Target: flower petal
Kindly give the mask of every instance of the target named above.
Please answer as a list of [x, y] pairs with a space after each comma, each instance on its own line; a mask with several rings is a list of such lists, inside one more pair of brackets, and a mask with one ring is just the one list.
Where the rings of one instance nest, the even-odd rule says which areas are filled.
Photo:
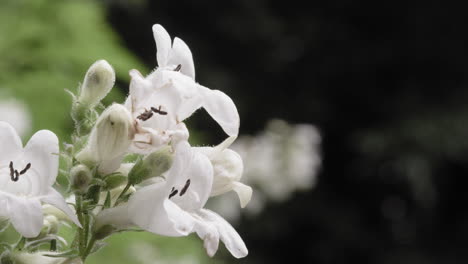
[[[192, 149], [188, 143], [183, 141], [178, 144], [178, 148], [176, 150], [176, 159], [174, 162], [173, 167], [177, 168], [178, 172], [171, 171], [168, 175], [167, 185], [178, 190], [179, 194], [170, 198], [184, 210], [191, 212], [201, 209], [206, 203], [210, 195], [213, 182], [213, 168], [208, 158], [204, 155]], [[179, 150], [183, 151], [183, 155], [177, 159], [178, 153]], [[180, 191], [185, 188], [184, 192]]]
[[219, 234], [219, 237], [229, 251], [234, 257], [238, 258], [242, 258], [248, 255], [248, 251], [245, 244], [242, 239], [234, 228], [226, 221], [220, 216], [214, 212], [206, 209], [203, 209], [196, 213], [204, 221], [214, 226], [217, 230]]
[[31, 168], [35, 173], [37, 178], [33, 185], [40, 184], [40, 193], [47, 191], [46, 187], [52, 186], [55, 182], [58, 171], [59, 161], [59, 148], [57, 136], [52, 132], [48, 130], [40, 130], [33, 135], [27, 144], [24, 150], [24, 161], [31, 163]]
[[53, 188], [49, 187], [47, 194], [45, 196], [41, 196], [40, 199], [43, 203], [46, 203], [52, 205], [58, 209], [64, 212], [77, 226], [81, 228], [81, 225], [76, 215], [67, 204], [65, 200], [61, 194]]
[[154, 233], [167, 236], [185, 236], [192, 232], [195, 223], [193, 217], [168, 199], [166, 182], [162, 182], [160, 183], [151, 185], [138, 190], [129, 200], [129, 214], [135, 224], [148, 231]]
[[213, 257], [217, 251], [219, 247], [219, 233], [216, 227], [210, 223], [205, 221], [202, 219], [197, 219], [197, 220], [196, 224], [194, 228], [197, 234], [204, 242], [204, 247], [206, 250], [207, 254], [211, 257]]
[[241, 206], [241, 208], [244, 208], [250, 201], [252, 196], [252, 192], [253, 192], [251, 187], [244, 184], [240, 182], [233, 182], [232, 184], [232, 188], [237, 194], [239, 198]]
[[8, 195], [6, 196], [7, 200], [7, 206], [6, 210], [11, 223], [18, 232], [23, 236], [29, 238], [35, 237], [39, 234], [43, 224], [43, 217], [42, 208], [40, 203], [38, 199], [34, 198], [30, 199], [27, 198]]
[[156, 43], [157, 51], [157, 56], [158, 66], [161, 67], [165, 67], [167, 64], [169, 59], [169, 55], [171, 50], [171, 41], [170, 37], [168, 33], [161, 25], [157, 24], [156, 24], [152, 27], [154, 38]]
[[14, 159], [21, 153], [22, 147], [22, 143], [20, 138], [14, 128], [10, 124], [6, 122], [0, 121], [0, 144], [1, 148], [0, 155], [0, 162], [3, 166], [3, 163], [8, 162]]
[[182, 40], [176, 37], [174, 40], [173, 45], [168, 64], [171, 65], [181, 65], [180, 72], [185, 75], [191, 77], [195, 81], [195, 72], [193, 59], [192, 54], [189, 48], [186, 43]]
[[239, 115], [236, 107], [234, 103], [231, 98], [224, 93], [218, 90], [212, 90], [200, 85], [199, 84], [200, 92], [203, 98], [203, 106], [210, 115], [222, 128], [229, 136], [237, 136], [238, 134], [240, 122]]

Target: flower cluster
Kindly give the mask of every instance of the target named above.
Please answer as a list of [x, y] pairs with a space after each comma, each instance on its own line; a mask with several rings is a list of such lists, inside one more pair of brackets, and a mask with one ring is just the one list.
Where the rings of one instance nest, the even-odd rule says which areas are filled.
[[[215, 255], [220, 239], [235, 258], [245, 257], [248, 252], [243, 240], [230, 224], [213, 211], [204, 208], [209, 198], [234, 190], [238, 195], [241, 207], [245, 207], [251, 198], [252, 188], [239, 182], [243, 171], [243, 162], [239, 155], [229, 147], [238, 136], [239, 116], [234, 102], [223, 92], [206, 88], [195, 81], [195, 71], [191, 51], [179, 37], [173, 40], [161, 25], [153, 25], [153, 32], [157, 47], [158, 68], [145, 77], [135, 69], [130, 71], [131, 80], [128, 98], [123, 104], [114, 103], [99, 114], [100, 102], [113, 87], [115, 80], [115, 72], [105, 60], [98, 61], [90, 67], [77, 95], [73, 95], [72, 117], [77, 127], [71, 141], [60, 153], [58, 139], [51, 131], [43, 130], [36, 133], [24, 148], [16, 132], [8, 123], [0, 122], [0, 219], [7, 219], [23, 237], [17, 245], [8, 249], [1, 258], [22, 263], [21, 259], [34, 258], [38, 253], [28, 253], [44, 242], [51, 243], [51, 250], [60, 250], [61, 254], [45, 254], [44, 258], [58, 258], [68, 261], [83, 260], [102, 246], [99, 241], [115, 233], [137, 228], [161, 235], [178, 237], [196, 233], [202, 240], [209, 256]], [[193, 147], [188, 142], [190, 133], [183, 121], [200, 108], [204, 108], [229, 137], [216, 147]], [[58, 245], [57, 227], [62, 223], [72, 221], [77, 227], [77, 233], [73, 243], [66, 249], [66, 241]], [[59, 169], [59, 155], [63, 161], [59, 171], [69, 179], [69, 190], [73, 194], [67, 201], [73, 206], [69, 207], [61, 194], [53, 188]]]

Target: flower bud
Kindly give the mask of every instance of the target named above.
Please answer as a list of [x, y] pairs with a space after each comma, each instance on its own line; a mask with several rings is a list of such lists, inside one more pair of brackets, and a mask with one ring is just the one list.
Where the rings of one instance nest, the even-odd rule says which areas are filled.
[[128, 182], [133, 185], [138, 184], [147, 179], [160, 176], [169, 169], [172, 165], [174, 155], [170, 146], [166, 146], [150, 154], [144, 158], [137, 161], [136, 163], [130, 171], [128, 177]]
[[15, 262], [13, 261], [11, 253], [8, 251], [3, 252], [0, 256], [0, 264], [14, 264]]
[[106, 183], [105, 190], [111, 190], [118, 187], [123, 185], [127, 183], [127, 177], [120, 173], [121, 172], [115, 172], [117, 173], [113, 173], [107, 176], [106, 177], [104, 180]]
[[241, 203], [241, 207], [245, 207], [251, 199], [252, 192], [252, 188], [239, 182], [242, 175], [243, 169], [243, 163], [242, 159], [239, 154], [234, 151], [230, 149], [225, 149], [210, 159], [213, 166], [214, 172], [213, 184], [210, 196], [216, 196], [232, 190], [234, 190], [238, 195]]
[[43, 225], [40, 232], [38, 236], [33, 239], [37, 240], [41, 239], [45, 237], [49, 234], [57, 234], [60, 224], [59, 219], [53, 215], [47, 215], [44, 217], [43, 224]]
[[87, 72], [83, 83], [81, 86], [79, 95], [78, 100], [81, 104], [86, 105], [92, 108], [95, 106], [109, 93], [115, 82], [115, 73], [111, 65], [107, 61], [103, 60], [99, 60], [92, 65]]
[[15, 261], [10, 263], [21, 264], [32, 264], [30, 263], [39, 264], [82, 264], [83, 262], [78, 258], [68, 258], [56, 256], [57, 257], [47, 256], [48, 255], [57, 255], [57, 252], [36, 252], [32, 253], [20, 251], [13, 254], [12, 258]]
[[87, 166], [81, 164], [72, 168], [70, 172], [71, 178], [70, 185], [71, 183], [71, 190], [74, 192], [78, 194], [84, 194], [87, 190], [92, 178], [91, 172]]
[[79, 161], [89, 166], [94, 166], [99, 164], [102, 166], [106, 165], [101, 163], [109, 160], [109, 162], [123, 155], [129, 147], [132, 141], [134, 130], [131, 115], [125, 107], [119, 104], [113, 104], [104, 111], [98, 119], [90, 135], [87, 145], [76, 157]]
[[94, 235], [95, 239], [99, 240], [103, 239], [117, 231], [117, 228], [112, 225], [107, 224], [103, 226], [102, 226], [95, 231]]

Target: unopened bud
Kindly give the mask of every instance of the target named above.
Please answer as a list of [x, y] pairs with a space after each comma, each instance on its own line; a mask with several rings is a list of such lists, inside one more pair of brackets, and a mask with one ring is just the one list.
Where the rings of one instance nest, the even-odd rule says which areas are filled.
[[93, 107], [96, 105], [109, 93], [115, 82], [115, 73], [113, 68], [107, 61], [103, 60], [99, 60], [92, 65], [87, 72], [83, 83], [81, 86], [79, 95], [78, 100], [81, 104], [86, 105]]
[[76, 193], [79, 194], [84, 194], [88, 189], [88, 187], [92, 179], [91, 171], [90, 170], [87, 166], [81, 164], [72, 168], [70, 172], [71, 178], [70, 185], [71, 183], [71, 190]]
[[99, 240], [103, 239], [112, 234], [116, 231], [117, 231], [117, 228], [112, 225], [108, 224], [103, 226], [102, 226], [98, 229], [95, 231], [94, 235], [95, 239]]
[[122, 174], [118, 172], [114, 173], [113, 173], [107, 176], [104, 180], [106, 183], [105, 190], [111, 190], [118, 187], [123, 185], [127, 183], [127, 177]]
[[13, 264], [15, 263], [12, 258], [11, 253], [8, 251], [3, 252], [0, 256], [0, 264]]
[[47, 215], [45, 217], [44, 216], [43, 225], [40, 232], [38, 236], [34, 238], [36, 240], [41, 239], [48, 235], [49, 234], [57, 234], [58, 230], [60, 226], [60, 222], [59, 222], [58, 218], [53, 215]]
[[243, 171], [243, 163], [242, 159], [239, 154], [234, 151], [230, 149], [224, 149], [215, 156], [211, 157], [211, 162], [213, 166], [214, 172], [212, 190], [210, 196], [216, 196], [227, 192], [233, 190], [238, 194], [240, 201], [241, 207], [245, 207], [249, 202], [251, 198], [252, 194], [252, 188], [240, 182], [239, 181], [242, 175]]
[[150, 154], [143, 159], [138, 160], [129, 173], [128, 178], [128, 182], [133, 185], [140, 183], [145, 180], [154, 177], [160, 176], [169, 169], [172, 165], [174, 155], [170, 147], [166, 146]]
[[103, 162], [104, 161], [110, 161], [118, 157], [123, 155], [130, 145], [134, 134], [132, 118], [128, 110], [123, 106], [119, 104], [113, 104], [104, 111], [98, 119], [90, 135], [87, 146], [79, 153], [77, 154], [76, 158], [83, 163], [93, 166]]

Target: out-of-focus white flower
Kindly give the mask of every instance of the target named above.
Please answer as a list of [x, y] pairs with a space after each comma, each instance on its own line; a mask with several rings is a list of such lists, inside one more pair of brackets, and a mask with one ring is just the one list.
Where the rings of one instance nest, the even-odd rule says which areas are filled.
[[[244, 162], [243, 182], [254, 187], [255, 193], [246, 209], [248, 213], [255, 214], [261, 211], [267, 201], [285, 201], [296, 191], [308, 190], [315, 185], [317, 173], [321, 163], [320, 150], [321, 137], [318, 131], [314, 126], [306, 124], [290, 125], [281, 120], [273, 120], [268, 123], [266, 130], [255, 137], [249, 136], [240, 136], [231, 147], [241, 156]], [[232, 203], [233, 198], [228, 196], [215, 197], [210, 206], [231, 220], [236, 220], [241, 212], [239, 208], [226, 205]]]
[[203, 208], [211, 193], [213, 178], [213, 169], [211, 163], [205, 155], [193, 150], [186, 141], [177, 143], [173, 165], [166, 175], [166, 180], [149, 185], [137, 190], [131, 197], [128, 203], [114, 208], [104, 210], [97, 218], [98, 226], [109, 224], [125, 228], [129, 225], [133, 224], [153, 233], [168, 236], [186, 236], [194, 231], [204, 242], [208, 255], [213, 256], [218, 248], [219, 240], [223, 241], [226, 247], [234, 257], [241, 258], [248, 254], [247, 248], [239, 235], [230, 224], [217, 214], [209, 210]]
[[87, 145], [81, 152], [77, 154], [76, 158], [80, 161], [90, 166], [98, 165], [99, 166], [98, 170], [102, 173], [110, 173], [119, 168], [122, 159], [131, 144], [134, 134], [134, 128], [132, 119], [129, 112], [124, 106], [118, 104], [114, 104], [110, 106], [101, 114], [91, 132]]
[[80, 225], [76, 216], [66, 203], [63, 197], [52, 186], [55, 182], [58, 171], [58, 162], [59, 154], [58, 139], [55, 134], [47, 130], [42, 130], [35, 133], [23, 149], [21, 140], [13, 127], [9, 124], [4, 122], [0, 122], [0, 211], [0, 217], [8, 218], [17, 231], [25, 237], [34, 237], [38, 235], [43, 224], [43, 215], [41, 202], [50, 204], [65, 212], [79, 227]]
[[160, 25], [153, 25], [153, 32], [157, 47], [157, 58], [159, 67], [145, 78], [136, 70], [130, 71], [131, 78], [130, 93], [125, 103], [137, 123], [137, 132], [134, 143], [136, 152], [144, 153], [167, 143], [171, 140], [187, 140], [188, 132], [185, 126], [181, 122], [190, 116], [198, 109], [202, 107], [215, 119], [229, 136], [237, 136], [239, 127], [239, 116], [236, 107], [231, 99], [221, 91], [209, 89], [195, 82], [195, 73], [192, 55], [187, 45], [180, 38], [175, 38], [173, 44], [167, 31]]
[[243, 208], [248, 204], [252, 196], [252, 188], [240, 182], [240, 178], [242, 177], [243, 169], [243, 161], [239, 154], [228, 148], [237, 137], [230, 137], [216, 147], [202, 147], [194, 148], [195, 150], [200, 152], [208, 157], [213, 165], [214, 173], [213, 188], [212, 186], [211, 196], [217, 196], [227, 192], [233, 190], [237, 193], [240, 200], [241, 206]]
[[0, 102], [0, 121], [4, 121], [12, 125], [20, 136], [23, 137], [30, 131], [32, 123], [30, 113], [25, 105], [21, 102], [17, 100], [13, 99], [2, 99]]

